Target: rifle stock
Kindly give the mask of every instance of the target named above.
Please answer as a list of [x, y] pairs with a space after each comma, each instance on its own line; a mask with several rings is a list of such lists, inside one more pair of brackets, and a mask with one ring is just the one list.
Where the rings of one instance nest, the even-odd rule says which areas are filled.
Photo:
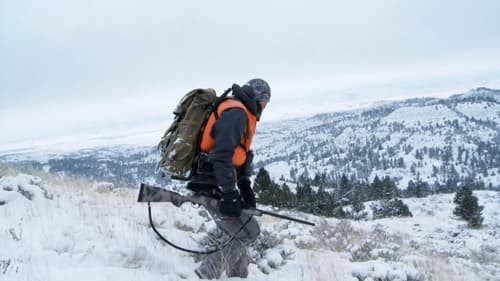
[[[188, 202], [208, 207], [206, 206], [218, 207], [218, 200], [209, 197], [198, 195], [183, 195], [173, 191], [168, 190], [158, 187], [143, 183], [141, 183], [137, 202], [169, 202], [178, 207], [182, 205], [183, 203]], [[278, 218], [285, 219], [304, 224], [315, 226], [315, 224], [311, 222], [276, 213], [256, 208], [242, 209], [242, 212], [247, 214], [256, 216], [267, 215], [273, 216]]]
[[141, 182], [138, 198], [138, 202], [169, 202], [173, 204], [178, 207], [184, 203], [189, 202], [197, 204], [204, 205], [210, 200], [217, 200], [201, 196], [196, 196], [182, 195], [176, 192], [165, 189], [147, 184]]

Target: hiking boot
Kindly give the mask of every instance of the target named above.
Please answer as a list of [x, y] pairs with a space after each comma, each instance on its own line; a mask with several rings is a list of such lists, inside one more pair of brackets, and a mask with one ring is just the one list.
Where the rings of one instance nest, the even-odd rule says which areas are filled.
[[212, 279], [217, 279], [219, 278], [221, 274], [216, 272], [213, 270], [207, 270], [201, 267], [198, 267], [195, 271], [196, 275], [201, 279], [211, 280]]
[[245, 249], [240, 249], [239, 256], [238, 260], [232, 264], [227, 266], [226, 269], [226, 273], [228, 277], [235, 277], [246, 278], [248, 275], [248, 267], [250, 263], [250, 262]]
[[230, 277], [235, 277], [246, 278], [248, 275], [248, 263], [242, 263], [242, 260], [239, 261], [239, 262], [232, 267], [227, 269], [226, 272], [227, 276]]
[[241, 269], [237, 270], [231, 270], [227, 272], [227, 276], [230, 277], [234, 277], [247, 278], [248, 274], [248, 270], [246, 269]]

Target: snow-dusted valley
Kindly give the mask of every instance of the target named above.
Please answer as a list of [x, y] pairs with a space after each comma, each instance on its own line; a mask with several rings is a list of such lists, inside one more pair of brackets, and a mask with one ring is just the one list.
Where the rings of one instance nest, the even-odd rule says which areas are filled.
[[[265, 167], [275, 181], [294, 187], [305, 180], [327, 189], [336, 189], [343, 174], [354, 180], [372, 182], [375, 176], [392, 178], [400, 189], [406, 189], [410, 181], [425, 181], [431, 186], [456, 186], [467, 180], [484, 182], [483, 190], [473, 191], [483, 209], [484, 222], [480, 229], [469, 228], [466, 222], [454, 215], [454, 193], [429, 195], [423, 198], [403, 198], [413, 216], [376, 219], [370, 214], [361, 220], [326, 218], [284, 209], [278, 211], [316, 222], [316, 228], [269, 217], [259, 217], [264, 233], [251, 250], [252, 261], [248, 280], [350, 280], [354, 281], [493, 280], [500, 280], [500, 148], [500, 91], [481, 88], [445, 99], [426, 98], [383, 103], [351, 111], [321, 114], [312, 117], [258, 124], [254, 147], [256, 167]], [[158, 155], [154, 145], [165, 129], [149, 130], [87, 138], [71, 138], [42, 146], [0, 147], [0, 280], [199, 280], [193, 272], [198, 262], [191, 256], [164, 245], [149, 228], [146, 205], [136, 203], [138, 182], [147, 182], [179, 189], [179, 185], [154, 173]], [[204, 235], [214, 229], [214, 224], [202, 209], [187, 205], [179, 208], [166, 204], [154, 204], [153, 217], [159, 230], [177, 243], [192, 248], [200, 248]], [[378, 202], [363, 202], [367, 207]]]
[[[434, 195], [426, 198], [405, 199], [413, 213], [413, 217], [360, 221], [329, 219], [296, 213], [292, 215], [308, 219], [316, 223], [315, 228], [266, 217], [260, 217], [264, 235], [251, 250], [253, 262], [250, 267], [250, 280], [500, 280], [500, 222], [499, 215], [500, 193], [493, 191], [476, 191], [480, 204], [484, 206], [485, 221], [482, 229], [469, 229], [465, 222], [453, 216], [452, 195]], [[0, 179], [0, 278], [4, 280], [199, 280], [193, 272], [196, 265], [195, 258], [167, 246], [157, 239], [148, 224], [146, 205], [135, 203], [137, 194], [135, 190], [115, 188], [82, 180], [76, 181], [42, 173], [38, 176], [25, 175], [7, 176]], [[179, 244], [196, 248], [207, 230], [213, 229], [214, 225], [202, 210], [189, 206], [177, 208], [167, 204], [155, 204], [153, 208], [153, 217], [160, 231]]]

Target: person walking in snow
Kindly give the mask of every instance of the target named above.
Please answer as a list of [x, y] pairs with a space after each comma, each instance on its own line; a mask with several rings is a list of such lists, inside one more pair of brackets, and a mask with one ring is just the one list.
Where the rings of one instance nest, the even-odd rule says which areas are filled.
[[225, 270], [227, 277], [239, 277], [246, 278], [248, 274], [249, 259], [247, 252], [247, 246], [256, 240], [260, 233], [260, 226], [254, 218], [241, 212], [243, 208], [256, 207], [256, 203], [250, 180], [253, 155], [250, 149], [257, 122], [270, 99], [271, 93], [268, 83], [261, 79], [252, 79], [242, 86], [233, 83], [232, 90], [233, 96], [222, 101], [214, 112], [210, 115], [202, 136], [200, 144], [200, 154], [196, 163], [192, 179], [186, 187], [194, 192], [219, 198], [219, 207], [207, 207], [218, 228], [226, 237], [235, 238], [222, 250], [206, 256], [195, 272], [202, 279], [218, 279]]

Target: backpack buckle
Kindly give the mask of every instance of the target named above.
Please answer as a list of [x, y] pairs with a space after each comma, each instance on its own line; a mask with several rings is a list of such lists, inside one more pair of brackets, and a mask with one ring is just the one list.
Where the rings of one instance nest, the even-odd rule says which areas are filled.
[[196, 173], [196, 174], [201, 175], [213, 175], [213, 165], [210, 160], [209, 158], [209, 154], [205, 152], [200, 152], [197, 158]]

